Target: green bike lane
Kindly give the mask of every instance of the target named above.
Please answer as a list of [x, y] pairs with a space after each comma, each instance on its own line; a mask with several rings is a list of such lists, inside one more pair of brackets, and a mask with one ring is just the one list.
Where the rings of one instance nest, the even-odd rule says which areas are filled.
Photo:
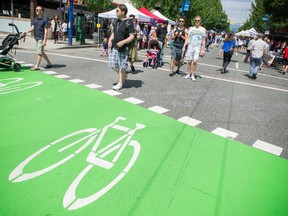
[[[288, 209], [287, 201], [288, 187], [288, 164], [286, 160], [239, 143], [184, 124], [168, 117], [151, 111], [96, 90], [42, 73], [25, 70], [21, 73], [7, 72], [0, 72], [0, 102], [1, 106], [0, 117], [1, 122], [0, 139], [0, 215], [99, 215], [140, 216], [229, 215], [237, 216], [250, 215], [287, 215]], [[103, 127], [108, 129], [96, 149], [99, 150], [113, 142], [105, 155], [90, 154], [96, 147], [98, 138], [102, 138], [101, 131]], [[13, 84], [14, 88], [10, 92], [6, 89]], [[105, 127], [114, 122], [114, 127]], [[126, 138], [114, 143], [120, 137]], [[117, 160], [113, 161], [119, 152]], [[143, 128], [136, 128], [141, 124]], [[59, 164], [56, 163], [67, 158]]]

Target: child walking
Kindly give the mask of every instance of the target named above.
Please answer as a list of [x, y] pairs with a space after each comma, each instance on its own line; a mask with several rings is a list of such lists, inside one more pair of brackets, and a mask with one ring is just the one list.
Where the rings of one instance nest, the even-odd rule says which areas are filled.
[[108, 57], [108, 39], [106, 38], [103, 39], [102, 47], [103, 49], [102, 48], [102, 52], [101, 56], [105, 56]]

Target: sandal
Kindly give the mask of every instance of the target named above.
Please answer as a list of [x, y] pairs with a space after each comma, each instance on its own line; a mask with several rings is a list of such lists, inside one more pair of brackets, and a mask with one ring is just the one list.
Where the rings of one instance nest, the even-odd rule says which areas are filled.
[[32, 67], [30, 69], [31, 71], [40, 70], [40, 68]]

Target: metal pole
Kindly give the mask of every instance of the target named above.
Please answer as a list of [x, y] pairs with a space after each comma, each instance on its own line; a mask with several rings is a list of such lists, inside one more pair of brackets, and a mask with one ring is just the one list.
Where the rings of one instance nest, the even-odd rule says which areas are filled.
[[72, 41], [73, 27], [73, 0], [70, 0], [69, 16], [69, 23], [68, 38], [68, 45], [72, 45]]
[[[13, 0], [11, 0], [11, 12], [12, 22], [14, 25], [14, 9]], [[13, 29], [13, 34], [14, 32], [14, 27]]]
[[[100, 33], [99, 29], [101, 28], [97, 27], [98, 37], [98, 47], [100, 47]], [[99, 15], [98, 18], [97, 24], [99, 24]]]

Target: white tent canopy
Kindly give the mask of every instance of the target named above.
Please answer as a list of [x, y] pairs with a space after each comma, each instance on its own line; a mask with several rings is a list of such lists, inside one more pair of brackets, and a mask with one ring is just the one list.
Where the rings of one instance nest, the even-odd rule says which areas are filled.
[[173, 21], [169, 19], [159, 12], [160, 11], [154, 10], [156, 11], [151, 11], [153, 14], [159, 17], [164, 20], [168, 20], [168, 21], [170, 25], [174, 25], [177, 24]]
[[[127, 1], [125, 4], [128, 10], [127, 16], [129, 16], [131, 14], [135, 15], [135, 18], [137, 18], [139, 22], [150, 22], [151, 17], [148, 16], [138, 10], [129, 3]], [[99, 12], [98, 17], [112, 19], [117, 18], [116, 13], [116, 9], [113, 9], [113, 10], [106, 12], [100, 13]]]
[[258, 35], [258, 32], [253, 28], [251, 28], [251, 29], [244, 31], [243, 30], [235, 34], [236, 36], [240, 36], [255, 37], [253, 36]]

